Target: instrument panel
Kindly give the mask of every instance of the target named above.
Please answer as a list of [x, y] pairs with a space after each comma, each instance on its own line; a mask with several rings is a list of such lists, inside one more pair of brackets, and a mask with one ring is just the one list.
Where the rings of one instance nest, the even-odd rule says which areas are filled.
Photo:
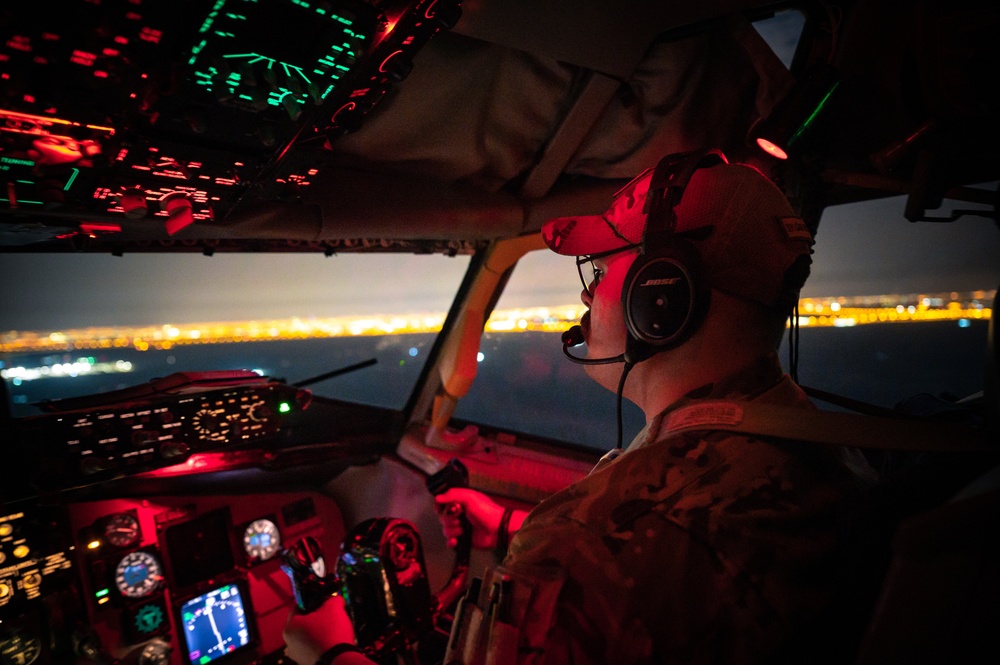
[[[19, 420], [15, 432], [15, 452], [21, 456], [20, 467], [25, 473], [22, 495], [37, 490], [63, 490], [103, 480], [171, 466], [187, 461], [195, 453], [265, 446], [277, 439], [288, 421], [310, 405], [311, 393], [246, 371], [175, 374], [134, 388], [87, 398], [63, 400], [44, 405], [52, 413]], [[127, 539], [134, 528], [124, 516], [118, 524], [109, 526], [115, 538]], [[17, 493], [4, 493], [13, 499]]]
[[167, 0], [44, 0], [5, 4], [0, 19], [0, 170], [7, 176], [8, 196], [0, 201], [0, 223], [28, 211], [50, 226], [23, 232], [27, 240], [51, 240], [53, 245], [129, 231], [144, 239], [164, 242], [187, 227], [219, 223], [242, 202], [295, 200], [324, 164], [330, 142], [356, 128], [393, 85], [407, 77], [419, 49], [440, 30], [450, 28], [461, 13], [457, 2], [440, 0], [323, 0], [315, 3], [296, 0], [188, 0], [181, 12]]
[[313, 492], [276, 492], [238, 496], [178, 496], [104, 500], [73, 504], [57, 513], [34, 508], [0, 518], [0, 549], [7, 561], [0, 565], [0, 584], [6, 591], [0, 602], [0, 660], [5, 665], [41, 665], [75, 661], [92, 646], [96, 658], [128, 665], [203, 665], [211, 661], [281, 664], [283, 657], [282, 629], [294, 600], [288, 578], [280, 567], [280, 544], [311, 535], [327, 551], [336, 552], [345, 532], [340, 511], [333, 499]]

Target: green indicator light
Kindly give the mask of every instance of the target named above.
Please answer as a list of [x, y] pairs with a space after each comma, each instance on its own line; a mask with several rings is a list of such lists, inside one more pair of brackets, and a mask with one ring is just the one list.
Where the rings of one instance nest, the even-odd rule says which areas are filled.
[[194, 618], [194, 617], [193, 613], [189, 612], [185, 612], [183, 616], [183, 620], [186, 622], [191, 622]]
[[405, 360], [400, 360], [399, 362], [399, 366], [401, 366], [401, 367], [405, 365]]
[[0, 163], [16, 165], [30, 166], [34, 167], [35, 163], [34, 161], [24, 159], [14, 158], [3, 156], [5, 157], [0, 157]]
[[255, 100], [250, 96], [245, 94], [241, 94], [240, 96], [239, 94], [239, 98], [248, 101], [252, 102]]
[[18, 203], [35, 204], [40, 205], [44, 205], [44, 203], [40, 201], [26, 200], [18, 199]]
[[321, 95], [321, 99], [325, 99], [330, 92], [334, 89], [334, 85], [330, 85], [325, 92]]
[[801, 124], [797, 130], [788, 140], [788, 145], [795, 143], [805, 132], [824, 108], [832, 95], [839, 85], [839, 81], [832, 86], [820, 101], [816, 107], [805, 121]]
[[324, 75], [325, 73], [325, 71], [317, 69], [312, 70], [315, 74]]
[[315, 9], [316, 13], [320, 14], [321, 15], [325, 15], [326, 13], [327, 12], [323, 9], [318, 7], [316, 8]]
[[108, 596], [109, 592], [110, 592], [109, 588], [105, 588], [100, 590], [99, 590], [95, 593], [95, 597], [97, 598], [101, 598], [107, 596]]
[[206, 665], [211, 659], [211, 657], [206, 655], [207, 656], [201, 656], [199, 660], [199, 664], [202, 665]]
[[73, 169], [73, 173], [68, 180], [64, 187], [64, 191], [68, 191], [75, 181], [75, 180], [79, 174], [79, 169], [74, 167]]
[[345, 71], [349, 71], [349, 68], [339, 64], [337, 64], [336, 67], [341, 70], [347, 72]]
[[34, 181], [28, 180], [17, 180], [16, 182], [24, 184], [34, 185], [35, 183]]
[[292, 409], [291, 404], [287, 402], [281, 402], [278, 406], [279, 413], [289, 413]]

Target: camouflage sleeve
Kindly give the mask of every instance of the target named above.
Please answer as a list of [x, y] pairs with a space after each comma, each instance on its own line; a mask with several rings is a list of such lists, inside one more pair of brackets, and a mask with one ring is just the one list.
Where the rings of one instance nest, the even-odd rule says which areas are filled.
[[614, 663], [618, 665], [637, 663], [747, 663], [767, 643], [766, 614], [759, 601], [726, 572], [711, 550], [679, 526], [651, 512], [637, 519], [628, 534], [602, 535], [575, 521], [564, 519], [528, 527], [519, 535], [521, 548], [508, 561], [508, 566], [549, 566], [561, 568], [566, 574], [547, 645], [544, 663]]

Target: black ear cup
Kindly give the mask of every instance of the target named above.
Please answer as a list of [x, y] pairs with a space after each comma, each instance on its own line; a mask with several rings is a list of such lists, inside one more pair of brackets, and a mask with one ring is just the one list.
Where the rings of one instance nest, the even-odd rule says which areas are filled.
[[710, 290], [703, 277], [700, 261], [696, 252], [685, 243], [677, 241], [650, 254], [637, 257], [626, 276], [622, 293], [623, 310], [629, 333], [639, 343], [632, 345], [637, 361], [657, 352], [679, 346], [698, 328], [708, 308]]

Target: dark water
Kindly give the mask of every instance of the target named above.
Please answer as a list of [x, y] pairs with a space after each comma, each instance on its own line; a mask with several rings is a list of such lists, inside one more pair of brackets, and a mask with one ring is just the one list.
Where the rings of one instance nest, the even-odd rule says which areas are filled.
[[[114, 390], [180, 371], [257, 368], [266, 375], [295, 382], [371, 358], [379, 359], [376, 365], [311, 386], [316, 394], [391, 408], [404, 407], [435, 336], [426, 334], [209, 345], [180, 346], [169, 350], [140, 352], [125, 350], [63, 354], [39, 354], [4, 359], [7, 367], [18, 364], [29, 367], [75, 360], [90, 354], [98, 362], [131, 361], [133, 372], [28, 381], [16, 386], [6, 382], [16, 417], [38, 412], [30, 404], [38, 401]], [[961, 398], [982, 390], [985, 366], [987, 322], [973, 322], [966, 329], [953, 322], [802, 329], [799, 377], [803, 384], [888, 408], [919, 393]], [[561, 354], [558, 333], [502, 333], [485, 335], [475, 383], [456, 411], [456, 417], [488, 425], [606, 449], [615, 443], [615, 396], [587, 379], [582, 367], [568, 362]], [[642, 413], [626, 402], [624, 436], [626, 443], [643, 425]], [[787, 349], [782, 349], [782, 360], [787, 364]]]

